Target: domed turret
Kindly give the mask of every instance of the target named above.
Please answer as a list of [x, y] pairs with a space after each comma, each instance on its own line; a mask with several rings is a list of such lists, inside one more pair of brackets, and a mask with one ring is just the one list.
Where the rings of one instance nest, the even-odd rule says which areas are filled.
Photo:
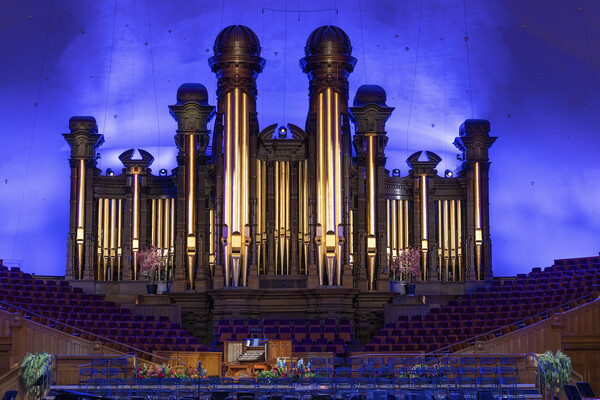
[[305, 49], [305, 56], [328, 55], [337, 55], [342, 54], [347, 55], [351, 55], [352, 49], [350, 40], [346, 33], [341, 28], [330, 25], [326, 25], [318, 28], [313, 31], [308, 38]]
[[376, 104], [382, 107], [387, 107], [386, 102], [386, 93], [384, 89], [380, 86], [376, 85], [363, 85], [358, 88], [353, 103], [354, 107], [361, 107], [367, 104]]
[[177, 95], [177, 104], [183, 104], [189, 102], [196, 102], [203, 105], [208, 105], [208, 93], [206, 88], [204, 85], [197, 83], [184, 83], [178, 88]]
[[260, 44], [257, 35], [248, 27], [241, 25], [232, 25], [223, 29], [216, 37], [214, 47], [213, 47], [215, 56], [222, 54], [249, 55], [254, 56], [259, 56], [261, 51]]

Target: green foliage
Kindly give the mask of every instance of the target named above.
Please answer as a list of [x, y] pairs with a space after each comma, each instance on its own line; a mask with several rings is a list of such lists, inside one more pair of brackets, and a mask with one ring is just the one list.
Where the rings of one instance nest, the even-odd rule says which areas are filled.
[[546, 383], [551, 389], [551, 393], [558, 393], [564, 385], [569, 383], [571, 376], [572, 367], [570, 358], [559, 350], [554, 354], [549, 349], [545, 353], [537, 355], [538, 361], [546, 373]]
[[46, 368], [50, 359], [50, 355], [45, 352], [32, 354], [27, 352], [22, 362], [21, 369], [21, 375], [20, 382], [23, 389], [31, 396], [36, 398], [41, 397], [42, 387], [35, 385], [46, 371]]

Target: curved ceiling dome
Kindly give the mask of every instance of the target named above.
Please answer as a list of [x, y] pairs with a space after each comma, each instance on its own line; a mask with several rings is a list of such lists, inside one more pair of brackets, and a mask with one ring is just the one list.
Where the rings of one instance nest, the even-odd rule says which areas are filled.
[[336, 55], [338, 54], [351, 55], [352, 48], [350, 40], [346, 33], [339, 27], [331, 25], [325, 25], [314, 30], [308, 37], [305, 49], [305, 56], [318, 55]]
[[215, 40], [214, 47], [214, 55], [225, 54], [250, 55], [259, 56], [261, 51], [260, 44], [257, 35], [248, 27], [241, 25], [232, 25], [223, 29], [218, 35]]

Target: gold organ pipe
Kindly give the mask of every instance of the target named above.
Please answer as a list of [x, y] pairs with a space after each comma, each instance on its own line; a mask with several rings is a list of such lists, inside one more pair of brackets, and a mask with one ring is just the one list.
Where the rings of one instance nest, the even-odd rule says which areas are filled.
[[285, 162], [285, 183], [286, 181], [285, 190], [286, 190], [285, 197], [285, 205], [284, 203], [286, 214], [285, 225], [286, 243], [286, 264], [287, 274], [291, 273], [290, 272], [289, 258], [290, 248], [290, 187], [290, 166], [289, 162]]
[[[367, 147], [366, 152], [367, 158], [366, 162], [367, 166], [367, 208], [368, 235], [375, 235], [376, 231], [375, 230], [376, 221], [375, 216], [375, 206], [376, 202], [375, 178], [376, 180], [375, 171], [374, 146], [375, 135], [371, 133], [366, 135], [367, 143]], [[389, 239], [391, 244], [393, 236], [393, 232], [391, 237]], [[393, 208], [393, 203], [391, 203], [389, 207]]]
[[403, 201], [404, 206], [404, 210], [403, 215], [404, 213], [404, 243], [403, 248], [407, 248], [408, 247], [409, 239], [409, 224], [408, 201]]
[[263, 209], [262, 218], [262, 223], [263, 231], [261, 235], [261, 239], [263, 243], [262, 249], [263, 263], [263, 273], [266, 273], [266, 259], [267, 255], [266, 244], [266, 224], [267, 208], [266, 204], [267, 200], [267, 196], [266, 192], [267, 188], [267, 165], [263, 161], [262, 166], [262, 211]]
[[152, 246], [156, 246], [156, 204], [157, 200], [152, 198], [151, 203], [151, 222], [152, 220], [151, 229], [151, 242]]
[[398, 229], [397, 222], [397, 200], [391, 200], [391, 222], [388, 218], [388, 224], [392, 226], [391, 233], [391, 241], [389, 245], [388, 245], [391, 249], [391, 253], [394, 258], [397, 256], [397, 250], [396, 246], [397, 240], [397, 227]]
[[[248, 98], [246, 94], [237, 89], [241, 94], [241, 115], [242, 119], [241, 124], [241, 145], [240, 149], [241, 163], [240, 162], [241, 185], [239, 189], [241, 193], [240, 203], [241, 201], [240, 210], [241, 214], [240, 219], [240, 225], [239, 230], [242, 235], [245, 235], [245, 225], [248, 224], [248, 210], [249, 188], [249, 143], [247, 109]], [[246, 255], [247, 246], [242, 246], [241, 254], [242, 278], [241, 277], [242, 286], [246, 286], [247, 262], [247, 253]], [[243, 244], [246, 238], [242, 237], [242, 242]]]
[[449, 231], [449, 224], [448, 201], [446, 200], [441, 201], [442, 209], [442, 228], [443, 234], [442, 238], [443, 242], [443, 257], [445, 269], [445, 280], [449, 280], [450, 273], [449, 252], [449, 237], [448, 239]]
[[103, 213], [103, 206], [104, 202], [102, 198], [98, 199], [97, 234], [97, 254], [96, 279], [101, 280], [101, 276], [100, 273], [103, 262], [102, 257], [103, 250], [102, 246], [103, 240], [102, 241]]
[[227, 243], [224, 250], [224, 258], [223, 262], [224, 266], [225, 285], [229, 287], [230, 279], [230, 266], [229, 259], [231, 246], [230, 246], [232, 227], [232, 217], [231, 213], [232, 205], [232, 153], [234, 150], [232, 140], [232, 122], [231, 118], [232, 96], [232, 92], [226, 93], [226, 104], [224, 150], [223, 149], [225, 165], [224, 175], [223, 214], [222, 224], [227, 226], [227, 232], [223, 232], [227, 235]]
[[[386, 212], [388, 222], [391, 218], [392, 211], [391, 213], [392, 205], [392, 200], [388, 199], [386, 199]], [[387, 234], [387, 236], [388, 250], [391, 242], [391, 232], [393, 228], [392, 224], [388, 223], [386, 228]], [[367, 218], [369, 218], [368, 213], [368, 208], [367, 211]]]
[[103, 224], [103, 255], [104, 261], [103, 270], [103, 276], [102, 280], [107, 281], [107, 271], [109, 259], [109, 248], [110, 232], [109, 228], [110, 206], [110, 200], [107, 198], [103, 199], [104, 203]]
[[[332, 229], [336, 232], [336, 236], [339, 236], [338, 228], [342, 221], [342, 187], [341, 182], [342, 178], [341, 155], [340, 120], [341, 122], [339, 106], [340, 102], [339, 99], [339, 95], [337, 91], [333, 91], [334, 97], [334, 135], [335, 169], [333, 177], [335, 181], [334, 203], [335, 219]], [[339, 254], [339, 246], [336, 245], [336, 250]]]
[[[164, 209], [163, 232], [163, 249], [162, 253], [164, 262], [165, 280], [169, 279], [168, 278], [168, 263], [170, 243], [170, 213], [171, 199], [165, 199], [164, 202], [165, 211]], [[161, 277], [159, 272], [159, 279]]]
[[[322, 225], [322, 231], [326, 232], [324, 213], [326, 212], [325, 194], [325, 176], [326, 174], [324, 162], [325, 155], [324, 142], [324, 94], [322, 91], [319, 95], [318, 100], [319, 107], [317, 133], [317, 150], [318, 164], [316, 172], [317, 185], [317, 223]], [[318, 248], [317, 254], [318, 260], [317, 264], [322, 266], [324, 246]], [[319, 272], [320, 276], [322, 276], [320, 270]]]
[[194, 135], [188, 135], [188, 151], [189, 161], [187, 174], [188, 180], [187, 184], [188, 184], [187, 222], [187, 235], [195, 235], [195, 228], [194, 224], [195, 218], [195, 209], [196, 189], [195, 185], [196, 177], [196, 139]]
[[322, 223], [321, 218], [322, 207], [321, 200], [323, 195], [321, 186], [323, 181], [322, 172], [323, 165], [322, 160], [322, 155], [323, 151], [322, 146], [322, 139], [321, 139], [323, 128], [323, 93], [320, 93], [318, 97], [318, 105], [319, 111], [318, 113], [316, 147], [317, 158], [316, 179], [317, 205], [316, 209], [317, 217], [317, 223]]
[[76, 241], [78, 248], [77, 265], [78, 263], [78, 273], [79, 279], [83, 279], [83, 267], [84, 245], [84, 236], [85, 230], [84, 226], [85, 214], [85, 160], [79, 159], [78, 176], [79, 180], [78, 185], [78, 205]]
[[[256, 237], [259, 238], [262, 232], [262, 180], [261, 161], [256, 158], [256, 181], [257, 211], [256, 222], [257, 226], [256, 233]], [[257, 249], [257, 271], [260, 276], [261, 272], [261, 242], [257, 241], [255, 248]]]
[[274, 174], [275, 180], [275, 275], [279, 274], [278, 273], [279, 257], [280, 245], [279, 235], [280, 217], [280, 186], [279, 165], [279, 161], [274, 162], [275, 170]]
[[170, 201], [171, 205], [170, 206], [170, 230], [169, 234], [170, 238], [169, 240], [170, 246], [169, 253], [170, 261], [169, 265], [171, 270], [173, 263], [174, 254], [175, 246], [175, 198], [171, 198]]
[[350, 227], [350, 231], [348, 236], [349, 244], [350, 263], [354, 266], [354, 246], [354, 215], [355, 211], [351, 209], [349, 219]]
[[450, 202], [450, 258], [453, 272], [452, 276], [454, 281], [457, 281], [456, 260], [456, 202], [452, 199]]
[[214, 244], [215, 236], [214, 211], [214, 210], [210, 208], [209, 213], [209, 265], [211, 276], [213, 276], [214, 272], [213, 267], [214, 269], [215, 255], [215, 242]]
[[420, 189], [421, 194], [420, 198], [421, 202], [421, 239], [426, 242], [428, 238], [427, 235], [427, 189], [426, 185], [427, 179], [426, 175], [420, 175]]
[[[326, 135], [327, 173], [326, 181], [327, 185], [326, 194], [327, 192], [327, 209], [325, 210], [327, 217], [326, 219], [327, 223], [324, 230], [325, 232], [334, 231], [336, 230], [335, 222], [334, 185], [334, 179], [336, 158], [335, 158], [332, 140], [333, 131], [332, 126], [332, 110], [332, 89], [327, 87], [327, 93], [326, 116], [327, 120], [326, 131]], [[329, 281], [331, 284], [331, 277], [329, 277]]]
[[162, 235], [163, 227], [163, 210], [164, 206], [163, 203], [163, 199], [156, 199], [157, 207], [157, 213], [155, 217], [154, 221], [156, 232], [156, 246], [157, 250], [163, 250], [163, 239]]
[[113, 280], [115, 264], [116, 250], [116, 233], [117, 215], [117, 211], [116, 207], [117, 199], [111, 199], [110, 222], [110, 275], [109, 280]]
[[436, 201], [437, 213], [438, 249], [437, 260], [438, 258], [438, 276], [439, 280], [445, 280], [445, 274], [442, 255], [443, 253], [443, 227], [442, 216], [443, 212], [442, 208], [442, 200]]
[[474, 195], [475, 209], [475, 226], [476, 230], [481, 230], [480, 209], [480, 173], [479, 162], [475, 162], [475, 168], [474, 175], [475, 173], [474, 185], [475, 197]]
[[476, 267], [478, 274], [478, 279], [481, 279], [481, 250], [482, 238], [481, 223], [480, 200], [480, 167], [479, 162], [475, 162], [474, 169], [474, 184], [475, 222], [475, 235]]
[[461, 200], [456, 200], [457, 212], [457, 242], [458, 246], [457, 250], [458, 270], [459, 280], [463, 281], [462, 280], [462, 242], [462, 219]]
[[140, 205], [139, 182], [139, 175], [138, 171], [132, 171], [132, 187], [133, 209], [132, 216], [133, 220], [132, 227], [132, 240], [133, 262], [133, 279], [137, 281], [137, 253], [139, 250], [139, 221]]
[[79, 162], [78, 175], [79, 180], [78, 185], [78, 201], [77, 230], [77, 241], [84, 240], [83, 234], [84, 226], [85, 198], [85, 162], [82, 158]]
[[298, 267], [301, 272], [302, 271], [303, 265], [303, 258], [304, 248], [303, 244], [304, 234], [304, 209], [303, 176], [304, 170], [303, 165], [303, 161], [299, 162], [298, 175], [298, 206], [299, 204], [298, 213], [298, 245], [298, 250], [299, 248], [298, 257], [299, 262]]
[[422, 269], [421, 273], [423, 278], [426, 279], [427, 252], [428, 246], [427, 223], [428, 220], [427, 215], [428, 210], [427, 207], [427, 179], [426, 175], [420, 175], [421, 197], [421, 247], [422, 255], [421, 259]]
[[122, 207], [122, 200], [118, 198], [117, 203], [118, 214], [117, 219], [117, 280], [121, 280], [121, 268], [122, 246], [122, 220], [123, 216]]
[[404, 249], [404, 237], [403, 232], [404, 234], [403, 225], [403, 200], [398, 200], [397, 203], [398, 208], [397, 213], [397, 219], [396, 223], [397, 229], [397, 249], [398, 253]]
[[241, 232], [240, 225], [241, 207], [240, 209], [241, 173], [241, 154], [239, 109], [240, 99], [240, 92], [238, 87], [234, 89], [233, 129], [234, 153], [233, 179], [234, 183], [233, 188], [233, 199], [232, 203], [233, 219], [231, 229], [232, 232]]

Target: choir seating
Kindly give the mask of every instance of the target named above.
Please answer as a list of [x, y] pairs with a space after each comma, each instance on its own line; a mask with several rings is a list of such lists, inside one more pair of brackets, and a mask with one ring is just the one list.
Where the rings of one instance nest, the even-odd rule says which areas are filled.
[[153, 351], [208, 351], [207, 347], [200, 344], [198, 340], [181, 327], [179, 323], [172, 322], [166, 317], [143, 316], [134, 314], [130, 309], [121, 307], [113, 302], [104, 300], [100, 295], [85, 294], [82, 289], [71, 287], [67, 281], [38, 279], [30, 274], [23, 272], [17, 267], [9, 267], [0, 265], [0, 306], [11, 312], [17, 312], [34, 321], [91, 341], [102, 341], [107, 346], [130, 353], [141, 350], [138, 355], [148, 359]]
[[229, 340], [242, 340], [249, 337], [256, 336], [272, 339], [292, 340], [294, 353], [319, 352], [329, 352], [341, 355], [345, 354], [347, 347], [353, 344], [353, 328], [349, 319], [342, 318], [338, 319], [328, 318], [323, 320], [317, 319], [285, 319], [279, 320], [267, 319], [263, 320], [251, 319], [247, 321], [219, 319], [216, 323], [215, 344], [222, 344]]
[[376, 334], [364, 350], [372, 352], [454, 351], [473, 344], [475, 340], [484, 340], [504, 334], [541, 320], [556, 312], [561, 312], [578, 305], [583, 301], [592, 300], [586, 296], [600, 289], [600, 261], [598, 257], [590, 257], [581, 259], [557, 260], [554, 265], [543, 269], [534, 267], [528, 274], [519, 274], [513, 279], [496, 279], [486, 288], [481, 288], [471, 294], [467, 294], [439, 308], [432, 308], [426, 316], [401, 317], [394, 323], [389, 323]]

